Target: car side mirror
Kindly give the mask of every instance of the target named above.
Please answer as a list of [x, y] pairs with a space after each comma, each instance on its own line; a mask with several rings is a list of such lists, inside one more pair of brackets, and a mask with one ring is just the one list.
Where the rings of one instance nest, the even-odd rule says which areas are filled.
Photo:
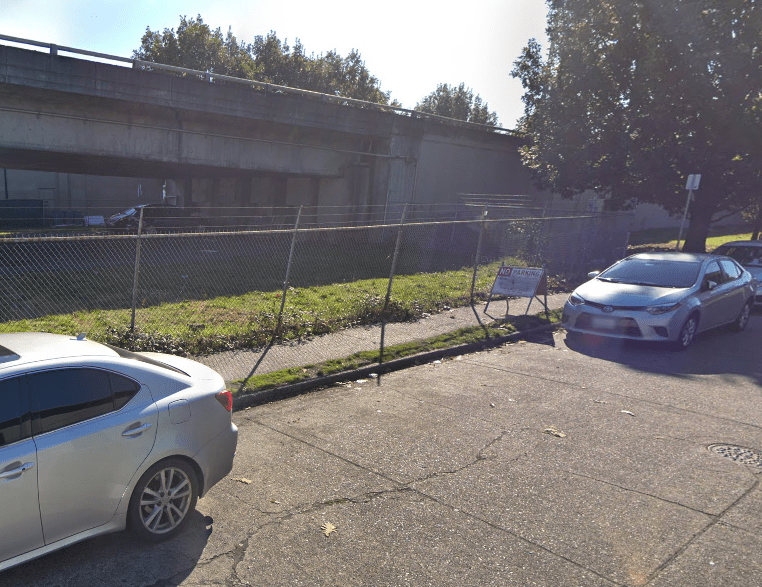
[[715, 282], [710, 280], [706, 280], [703, 285], [702, 290], [706, 291], [710, 291], [714, 289], [718, 284]]
[[602, 272], [598, 271], [592, 271], [587, 274], [588, 279], [592, 279], [598, 276]]

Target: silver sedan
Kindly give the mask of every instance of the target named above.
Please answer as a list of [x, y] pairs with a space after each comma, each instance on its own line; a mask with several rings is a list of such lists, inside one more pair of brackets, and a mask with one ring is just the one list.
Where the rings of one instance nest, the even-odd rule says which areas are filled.
[[141, 538], [156, 542], [178, 534], [202, 496], [231, 470], [238, 432], [231, 419], [232, 397], [219, 374], [192, 360], [154, 353], [133, 353], [77, 337], [35, 333], [0, 334], [0, 528], [0, 571], [79, 541], [128, 527]]
[[699, 332], [732, 323], [739, 331], [746, 327], [755, 295], [754, 281], [751, 275], [732, 259], [721, 255], [659, 252], [637, 254], [623, 259], [601, 273], [595, 272], [588, 275], [591, 280], [581, 285], [571, 294], [564, 307], [563, 325], [570, 334], [592, 334], [631, 340], [670, 341], [678, 351], [687, 348]]

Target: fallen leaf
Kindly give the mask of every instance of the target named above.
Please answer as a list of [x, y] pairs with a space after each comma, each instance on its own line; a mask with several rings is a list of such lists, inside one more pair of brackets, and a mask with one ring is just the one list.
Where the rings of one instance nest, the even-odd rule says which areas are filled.
[[543, 430], [544, 433], [552, 435], [557, 437], [562, 438], [566, 437], [566, 434], [553, 426], [552, 426]]
[[244, 478], [233, 478], [233, 480], [247, 485], [252, 484], [252, 481], [250, 479]]
[[281, 504], [281, 502], [275, 499], [271, 499], [270, 502], [274, 504]]
[[629, 411], [625, 410], [621, 410], [621, 413], [628, 414], [626, 415], [633, 416], [634, 418], [635, 414]]
[[325, 522], [321, 528], [321, 529], [326, 537], [330, 536], [330, 534], [336, 531], [336, 527], [332, 524], [329, 522]]

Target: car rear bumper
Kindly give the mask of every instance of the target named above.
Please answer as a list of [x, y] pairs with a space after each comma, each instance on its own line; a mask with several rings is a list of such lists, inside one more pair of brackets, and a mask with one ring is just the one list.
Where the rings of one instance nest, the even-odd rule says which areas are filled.
[[200, 467], [204, 476], [204, 486], [200, 498], [212, 487], [222, 479], [231, 471], [237, 444], [238, 428], [231, 422], [229, 429], [220, 434], [205, 445], [202, 449], [194, 458]]

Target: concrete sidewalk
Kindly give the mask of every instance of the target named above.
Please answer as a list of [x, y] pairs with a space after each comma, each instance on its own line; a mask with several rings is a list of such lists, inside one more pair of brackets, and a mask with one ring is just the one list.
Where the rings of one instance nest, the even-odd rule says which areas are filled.
[[[357, 352], [377, 350], [380, 345], [381, 325], [350, 328], [302, 341], [274, 345], [263, 357], [263, 350], [242, 350], [230, 351], [194, 358], [219, 372], [226, 381], [240, 380], [250, 375], [255, 365], [261, 360], [255, 371], [258, 375], [282, 369], [323, 362], [332, 359], [347, 357]], [[489, 316], [483, 313], [485, 303], [443, 311], [414, 322], [399, 322], [387, 324], [384, 345], [390, 346], [441, 335], [461, 328], [478, 326], [480, 320], [487, 323], [505, 316], [507, 302], [500, 300], [489, 305]], [[531, 314], [542, 312], [542, 304], [535, 300], [529, 305], [529, 299], [510, 300], [509, 306], [510, 316], [523, 315], [528, 306]], [[548, 295], [548, 306], [551, 310], [561, 308], [568, 297], [568, 292]]]

